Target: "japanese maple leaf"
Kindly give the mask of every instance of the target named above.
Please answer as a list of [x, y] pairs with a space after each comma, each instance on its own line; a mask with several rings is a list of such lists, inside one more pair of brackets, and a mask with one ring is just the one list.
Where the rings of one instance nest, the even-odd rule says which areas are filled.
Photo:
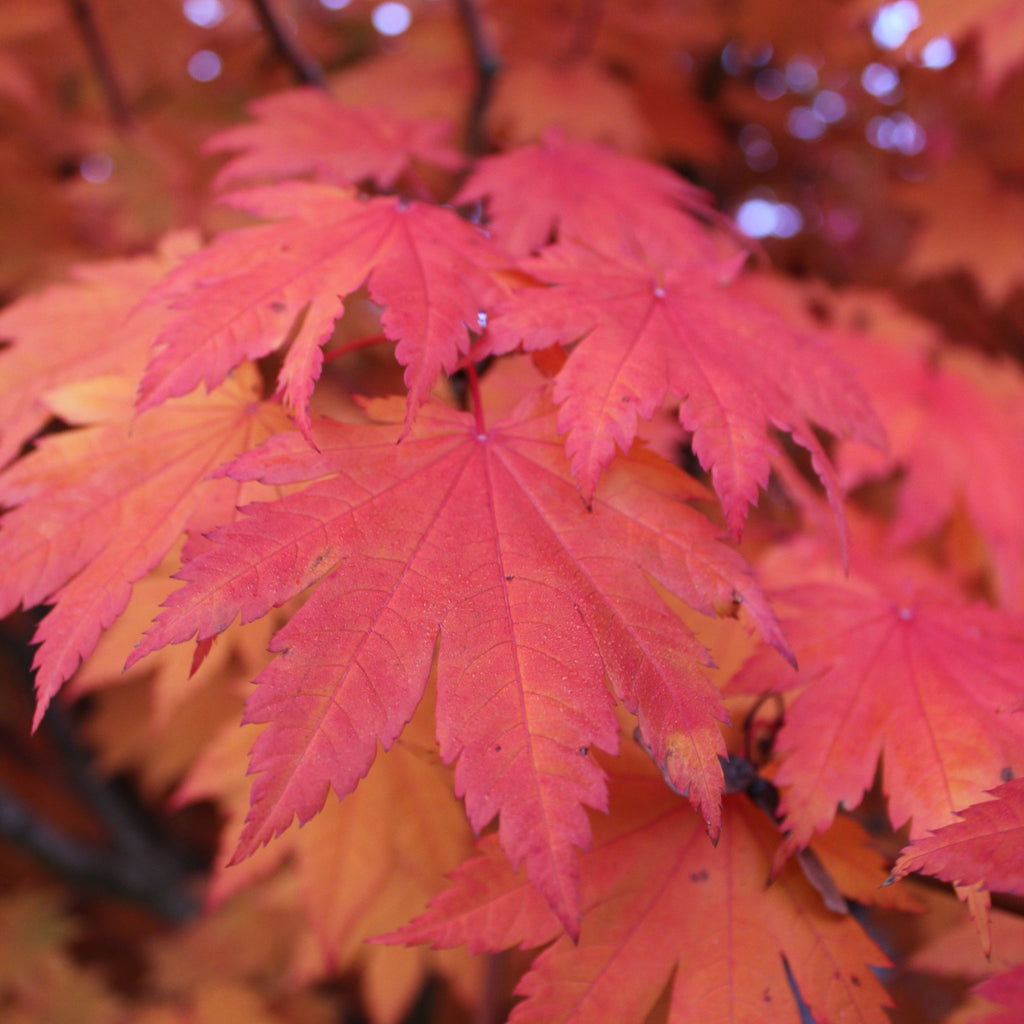
[[322, 347], [343, 311], [342, 298], [367, 282], [372, 300], [386, 307], [380, 321], [387, 336], [397, 341], [395, 356], [404, 367], [411, 416], [443, 369], [449, 373], [470, 344], [466, 324], [474, 329], [496, 286], [487, 270], [498, 258], [482, 232], [444, 208], [389, 198], [364, 199], [351, 191], [318, 184], [288, 183], [235, 193], [226, 202], [279, 222], [228, 233], [194, 257], [156, 291], [155, 299], [173, 296], [180, 315], [156, 340], [154, 354], [140, 386], [139, 406], [143, 411], [170, 397], [186, 394], [201, 382], [214, 387], [242, 360], [261, 357], [290, 341], [278, 380], [285, 399], [304, 430], [308, 429], [308, 401], [322, 365]]
[[169, 236], [153, 255], [79, 266], [72, 271], [70, 283], [57, 284], [17, 300], [0, 312], [0, 340], [10, 343], [0, 354], [0, 465], [6, 464], [52, 415], [44, 397], [48, 391], [66, 384], [112, 374], [142, 373], [152, 338], [171, 318], [165, 307], [156, 303], [137, 309], [146, 293], [177, 264], [196, 249], [196, 239], [184, 233]]
[[734, 268], [702, 262], [673, 262], [666, 241], [647, 236], [652, 251], [613, 256], [573, 243], [561, 243], [522, 263], [526, 270], [555, 287], [524, 289], [500, 305], [487, 330], [492, 352], [541, 349], [556, 343], [578, 342], [556, 379], [555, 398], [561, 405], [558, 423], [584, 498], [588, 501], [617, 446], [627, 450], [636, 433], [638, 416], [649, 419], [669, 395], [681, 400], [678, 419], [693, 435], [693, 448], [720, 498], [730, 530], [738, 536], [749, 508], [768, 479], [773, 446], [766, 436], [769, 425], [788, 433], [808, 451], [837, 511], [842, 500], [828, 460], [811, 425], [878, 443], [882, 435], [866, 399], [849, 370], [816, 337], [792, 328], [759, 304], [730, 289], [723, 279]]
[[958, 813], [959, 820], [915, 841], [902, 852], [893, 872], [894, 879], [915, 871], [938, 876], [944, 880], [961, 884], [980, 883], [987, 889], [1010, 892], [1024, 892], [1024, 869], [1020, 852], [1024, 847], [1024, 780], [1016, 779], [990, 791], [990, 799], [971, 805]]
[[293, 830], [242, 865], [226, 866], [232, 852], [230, 836], [235, 825], [241, 825], [248, 807], [248, 783], [244, 772], [253, 729], [239, 729], [234, 722], [200, 755], [175, 799], [175, 805], [213, 799], [229, 822], [221, 832], [221, 847], [208, 896], [215, 905], [249, 888], [288, 861], [308, 923], [316, 937], [322, 958], [332, 973], [359, 969], [371, 1020], [401, 1021], [429, 973], [439, 973], [465, 989], [472, 968], [468, 957], [422, 949], [413, 953], [368, 944], [365, 939], [407, 919], [409, 906], [424, 906], [444, 883], [444, 875], [472, 851], [472, 835], [460, 805], [452, 793], [450, 773], [440, 765], [433, 743], [433, 703], [428, 695], [392, 750], [376, 761], [365, 780], [345, 801], [329, 801], [324, 810], [302, 829]]
[[541, 141], [481, 159], [453, 201], [457, 204], [487, 200], [489, 226], [508, 252], [521, 257], [545, 245], [556, 232], [559, 239], [593, 239], [600, 245], [614, 245], [618, 238], [633, 239], [639, 232], [664, 229], [668, 221], [676, 231], [677, 245], [707, 254], [711, 246], [705, 230], [697, 221], [680, 215], [680, 208], [708, 216], [713, 214], [705, 193], [662, 166], [621, 154], [596, 143], [566, 140], [560, 129], [549, 129]]
[[989, 1013], [982, 1017], [972, 1018], [972, 1024], [1014, 1024], [1019, 1020], [1020, 1010], [1024, 1003], [1024, 964], [1019, 964], [1012, 969], [987, 979], [974, 987], [972, 993], [1002, 1007], [1000, 1011]]
[[447, 142], [453, 126], [444, 120], [404, 117], [386, 108], [348, 107], [318, 88], [288, 90], [257, 100], [248, 107], [256, 122], [234, 126], [218, 133], [204, 146], [208, 151], [238, 153], [220, 170], [215, 183], [222, 187], [260, 179], [280, 179], [311, 175], [314, 180], [333, 185], [352, 185], [368, 180], [384, 191], [392, 188], [414, 160], [455, 171], [463, 165], [464, 157]]
[[886, 555], [864, 530], [855, 536], [857, 557], [851, 578], [827, 580], [811, 569], [802, 584], [793, 582], [820, 553], [813, 542], [781, 548], [766, 569], [766, 580], [778, 573], [790, 583], [771, 588], [801, 670], [777, 672], [771, 658], [755, 656], [729, 685], [730, 691], [800, 690], [787, 712], [776, 746], [786, 756], [774, 780], [784, 789], [780, 807], [791, 848], [805, 845], [813, 834], [828, 827], [839, 805], [855, 807], [874, 780], [879, 757], [891, 823], [898, 828], [910, 820], [912, 839], [955, 820], [955, 812], [977, 801], [1002, 779], [1004, 771], [1024, 768], [1024, 718], [1012, 710], [1019, 704], [1024, 653], [1024, 619], [978, 603], [971, 604], [915, 562]]
[[194, 396], [130, 421], [102, 423], [44, 438], [34, 451], [0, 475], [0, 503], [9, 506], [0, 530], [0, 561], [6, 567], [0, 585], [0, 617], [23, 603], [26, 608], [44, 601], [55, 605], [36, 631], [37, 725], [53, 695], [96, 645], [100, 633], [123, 612], [133, 584], [160, 561], [186, 528], [210, 528], [208, 503], [224, 505], [217, 492], [238, 493], [237, 483], [224, 480], [203, 482], [212, 469], [288, 425], [282, 409], [258, 402], [259, 380], [253, 368], [246, 367], [213, 394]]
[[[638, 718], [641, 732], [670, 781], [699, 807], [713, 834], [718, 832], [722, 785], [719, 696], [697, 667], [705, 652], [657, 594], [651, 581], [707, 614], [742, 602], [763, 635], [785, 650], [771, 613], [735, 552], [715, 543], [715, 528], [683, 500], [706, 492], [673, 466], [640, 452], [612, 467], [588, 511], [579, 500], [548, 403], [537, 400], [483, 434], [472, 417], [429, 403], [400, 445], [401, 425], [324, 424], [315, 437], [319, 455], [295, 434], [233, 464], [232, 477], [278, 483], [327, 478], [277, 503], [251, 506], [246, 519], [219, 532], [217, 545], [182, 568], [186, 582], [131, 660], [166, 643], [213, 636], [236, 617], [249, 622], [316, 582], [316, 590], [271, 645], [281, 656], [260, 677], [245, 719], [270, 723], [252, 751], [253, 805], [237, 856], [244, 856], [298, 819], [305, 822], [322, 807], [329, 787], [344, 796], [369, 769], [378, 743], [390, 748], [422, 696], [437, 645], [439, 746], [445, 763], [458, 758], [454, 785], [478, 831], [500, 811], [500, 841], [514, 863], [525, 861], [528, 875], [572, 932], [579, 922], [576, 847], [586, 846], [590, 832], [583, 806], [605, 807], [604, 779], [587, 748], [616, 749], [617, 728], [606, 683]], [[385, 408], [397, 420], [398, 400]]]
[[841, 445], [837, 457], [841, 480], [849, 487], [902, 470], [891, 538], [897, 545], [919, 540], [940, 530], [961, 503], [991, 551], [999, 595], [1008, 606], [1020, 605], [1024, 598], [1024, 547], [1019, 526], [1024, 519], [1024, 489], [1019, 486], [1018, 469], [1024, 457], [1024, 376], [1016, 366], [926, 339], [900, 338], [882, 340], [861, 334], [846, 333], [834, 335], [871, 397], [890, 439], [888, 454], [851, 444]]
[[[611, 815], [595, 824], [595, 846], [582, 860], [584, 917], [577, 945], [564, 935], [538, 957], [515, 991], [526, 999], [513, 1010], [510, 1022], [586, 1022], [605, 1019], [628, 1024], [645, 1021], [667, 985], [669, 1024], [800, 1020], [800, 1013], [787, 978], [787, 967], [816, 1022], [887, 1022], [888, 998], [868, 964], [885, 965], [885, 958], [850, 916], [830, 912], [794, 862], [768, 887], [764, 886], [779, 835], [767, 817], [742, 796], [726, 797], [721, 840], [716, 848], [707, 844], [698, 817], [647, 774], [614, 773]], [[448, 946], [469, 942], [470, 952], [542, 944], [559, 936], [557, 924], [534, 892], [501, 861], [495, 844], [489, 836], [478, 844], [482, 855], [453, 873], [454, 886], [436, 898], [425, 915], [382, 940]]]

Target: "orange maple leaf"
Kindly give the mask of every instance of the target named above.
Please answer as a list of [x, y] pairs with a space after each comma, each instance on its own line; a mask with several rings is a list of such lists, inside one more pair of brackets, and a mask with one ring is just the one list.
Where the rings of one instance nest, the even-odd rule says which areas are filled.
[[238, 492], [237, 483], [224, 480], [206, 481], [206, 477], [219, 465], [288, 425], [281, 407], [258, 402], [259, 382], [254, 368], [248, 367], [212, 394], [191, 396], [133, 420], [102, 423], [42, 439], [35, 450], [0, 475], [0, 502], [12, 507], [2, 520], [0, 559], [6, 568], [0, 588], [0, 615], [6, 615], [20, 603], [27, 607], [46, 601], [55, 605], [35, 634], [41, 645], [35, 659], [38, 700], [35, 719], [37, 725], [53, 695], [96, 645], [100, 635], [125, 609], [133, 583], [156, 566], [185, 530], [209, 528], [211, 510], [221, 510], [225, 503], [216, 492]]

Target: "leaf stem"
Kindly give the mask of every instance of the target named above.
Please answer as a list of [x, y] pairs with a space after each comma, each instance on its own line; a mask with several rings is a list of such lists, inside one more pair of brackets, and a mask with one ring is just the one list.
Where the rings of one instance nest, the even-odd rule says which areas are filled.
[[474, 416], [477, 435], [481, 438], [486, 435], [486, 427], [483, 415], [483, 409], [478, 376], [475, 364], [470, 362], [466, 367], [466, 371]]
[[325, 363], [332, 361], [346, 354], [376, 345], [390, 342], [386, 335], [381, 333], [360, 338], [340, 345], [336, 348], [325, 353], [323, 359]]
[[306, 53], [296, 38], [286, 27], [268, 0], [251, 0], [254, 9], [261, 26], [270, 38], [277, 53], [292, 69], [299, 82], [326, 88], [325, 77], [321, 66]]

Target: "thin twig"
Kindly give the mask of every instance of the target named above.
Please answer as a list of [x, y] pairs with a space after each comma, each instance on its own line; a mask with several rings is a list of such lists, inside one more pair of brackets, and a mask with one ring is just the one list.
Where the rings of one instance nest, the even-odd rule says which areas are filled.
[[112, 119], [119, 128], [126, 129], [132, 126], [133, 118], [123, 90], [117, 76], [87, 0], [67, 0], [69, 8], [104, 93]]
[[478, 155], [486, 150], [486, 137], [484, 126], [485, 113], [493, 92], [495, 78], [501, 69], [500, 61], [486, 34], [479, 12], [472, 0], [456, 0], [456, 6], [469, 43], [476, 75], [476, 85], [468, 116], [466, 132], [466, 148], [471, 155]]
[[251, 0], [261, 25], [272, 41], [274, 48], [282, 59], [292, 68], [299, 82], [326, 88], [324, 74], [321, 66], [305, 52], [296, 38], [286, 27], [268, 0]]

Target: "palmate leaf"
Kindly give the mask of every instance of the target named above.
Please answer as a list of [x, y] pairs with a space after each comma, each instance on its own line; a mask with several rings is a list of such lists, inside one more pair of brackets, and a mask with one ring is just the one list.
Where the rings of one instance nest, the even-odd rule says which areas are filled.
[[[558, 129], [548, 129], [541, 142], [522, 146], [480, 160], [454, 200], [457, 204], [487, 200], [488, 224], [505, 249], [516, 256], [524, 256], [546, 244], [554, 233], [562, 240], [588, 238], [606, 247], [651, 231], [665, 232], [668, 221], [676, 235], [676, 248], [710, 256], [711, 244], [706, 231], [697, 220], [679, 214], [682, 209], [709, 216], [712, 212], [707, 196], [690, 183], [660, 165], [624, 155], [594, 143], [567, 140]], [[531, 201], [523, 203], [523, 195], [528, 193]]]
[[1009, 772], [1024, 770], [1024, 719], [1012, 710], [1019, 705], [1024, 657], [1024, 618], [964, 599], [924, 564], [882, 550], [877, 536], [856, 524], [853, 571], [848, 579], [828, 573], [820, 546], [809, 539], [779, 548], [761, 568], [798, 660], [800, 673], [775, 671], [770, 653], [752, 658], [728, 686], [732, 692], [798, 691], [776, 741], [784, 760], [774, 780], [784, 789], [781, 806], [790, 849], [802, 846], [831, 823], [838, 806], [855, 807], [872, 783], [881, 757], [883, 786], [893, 827], [910, 822], [912, 839], [954, 821], [956, 812], [979, 800]]
[[483, 232], [443, 208], [385, 197], [366, 199], [349, 190], [323, 185], [292, 182], [234, 193], [226, 202], [277, 222], [224, 234], [167, 279], [153, 294], [153, 301], [172, 299], [181, 315], [157, 337], [153, 355], [140, 385], [139, 408], [145, 411], [170, 397], [186, 394], [201, 383], [215, 387], [240, 361], [262, 357], [289, 342], [279, 377], [280, 390], [302, 429], [309, 430], [308, 402], [322, 366], [322, 347], [343, 311], [343, 298], [366, 283], [372, 300], [385, 307], [381, 320], [385, 334], [397, 341], [395, 356], [406, 369], [410, 419], [441, 371], [450, 372], [469, 347], [468, 325], [476, 330], [480, 314], [498, 291], [489, 269], [498, 265], [499, 255]]
[[368, 179], [381, 189], [391, 189], [415, 159], [449, 170], [460, 169], [465, 158], [446, 141], [452, 133], [452, 124], [442, 120], [403, 117], [388, 109], [346, 106], [320, 89], [304, 88], [276, 93], [253, 102], [248, 109], [256, 121], [231, 127], [215, 135], [205, 146], [206, 151], [236, 153], [217, 175], [217, 185], [226, 186], [263, 179], [279, 180], [309, 175], [316, 181], [337, 185], [353, 185]]
[[727, 286], [735, 265], [675, 259], [672, 235], [649, 232], [636, 240], [632, 252], [605, 253], [581, 244], [560, 243], [521, 263], [525, 270], [555, 287], [522, 289], [499, 306], [487, 332], [491, 351], [536, 350], [558, 343], [578, 342], [556, 379], [555, 398], [560, 404], [559, 429], [567, 434], [567, 450], [584, 498], [589, 498], [617, 447], [626, 451], [636, 434], [638, 416], [649, 419], [668, 396], [680, 399], [679, 420], [693, 435], [693, 447], [703, 467], [709, 471], [732, 533], [739, 535], [748, 510], [767, 481], [774, 447], [767, 435], [770, 426], [787, 432], [809, 452], [838, 515], [841, 497], [831, 466], [815, 435], [811, 424], [879, 444], [883, 435], [865, 397], [848, 368], [812, 335], [793, 328], [772, 312]]
[[[787, 976], [787, 968], [816, 1021], [886, 1024], [889, 999], [868, 965], [884, 966], [887, 961], [850, 916], [831, 912], [794, 862], [768, 888], [765, 884], [779, 835], [767, 817], [743, 796], [726, 797], [721, 842], [712, 848], [692, 811], [624, 752], [611, 778], [611, 815], [595, 822], [595, 847], [582, 860], [584, 914], [578, 944], [561, 935], [547, 907], [504, 863], [491, 836], [479, 842], [480, 856], [462, 865], [452, 876], [453, 886], [435, 898], [425, 915], [379, 941], [448, 947], [465, 943], [475, 952], [556, 942], [537, 957], [515, 991], [525, 997], [509, 1018], [515, 1024], [609, 1020], [629, 1024], [645, 1021], [667, 985], [669, 1024], [743, 1024], [766, 1021], [796, 1024], [801, 1018]], [[876, 867], [875, 887], [885, 874]]]
[[991, 890], [1024, 893], [1024, 865], [1021, 854], [1024, 849], [1024, 780], [1016, 779], [992, 790], [989, 799], [971, 805], [958, 813], [959, 820], [917, 840], [904, 849], [893, 871], [893, 879], [918, 871], [958, 884], [978, 883]]
[[260, 383], [254, 367], [246, 366], [213, 393], [187, 397], [138, 418], [91, 425], [43, 439], [34, 451], [0, 475], [0, 502], [10, 507], [0, 527], [0, 559], [6, 568], [0, 586], [0, 615], [6, 615], [20, 603], [27, 607], [43, 602], [55, 605], [36, 631], [37, 724], [54, 694], [95, 647], [100, 635], [125, 609], [133, 584], [158, 564], [184, 531], [209, 529], [211, 513], [232, 509], [240, 491], [235, 481], [206, 479], [218, 466], [284, 428], [288, 419], [279, 405], [259, 401]]
[[[716, 541], [716, 528], [683, 500], [707, 495], [703, 488], [668, 463], [639, 451], [611, 468], [588, 509], [580, 502], [547, 399], [538, 398], [483, 435], [470, 416], [429, 403], [404, 441], [399, 422], [368, 426], [325, 423], [316, 432], [316, 453], [297, 434], [277, 439], [231, 468], [232, 477], [279, 483], [325, 478], [277, 503], [250, 506], [247, 518], [219, 532], [214, 546], [182, 569], [185, 581], [131, 660], [169, 642], [213, 636], [236, 617], [251, 621], [316, 582], [316, 590], [271, 645], [281, 655], [260, 678], [246, 720], [270, 723], [252, 751], [253, 801], [238, 857], [322, 808], [329, 787], [344, 796], [367, 771], [380, 744], [389, 748], [419, 703], [437, 646], [438, 682], [437, 731], [442, 758], [458, 761], [454, 785], [478, 831], [500, 812], [501, 843], [514, 864], [525, 860], [528, 875], [571, 933], [578, 929], [577, 847], [585, 847], [591, 834], [583, 806], [605, 807], [604, 777], [587, 748], [616, 749], [617, 728], [607, 684], [639, 721], [640, 732], [670, 781], [698, 807], [712, 834], [719, 832], [723, 743], [718, 724], [724, 715], [718, 694], [698, 669], [707, 654], [657, 594], [655, 584], [706, 614], [743, 606], [766, 640], [786, 650], [772, 613], [737, 555]], [[396, 399], [384, 411], [397, 422], [403, 405]]]

